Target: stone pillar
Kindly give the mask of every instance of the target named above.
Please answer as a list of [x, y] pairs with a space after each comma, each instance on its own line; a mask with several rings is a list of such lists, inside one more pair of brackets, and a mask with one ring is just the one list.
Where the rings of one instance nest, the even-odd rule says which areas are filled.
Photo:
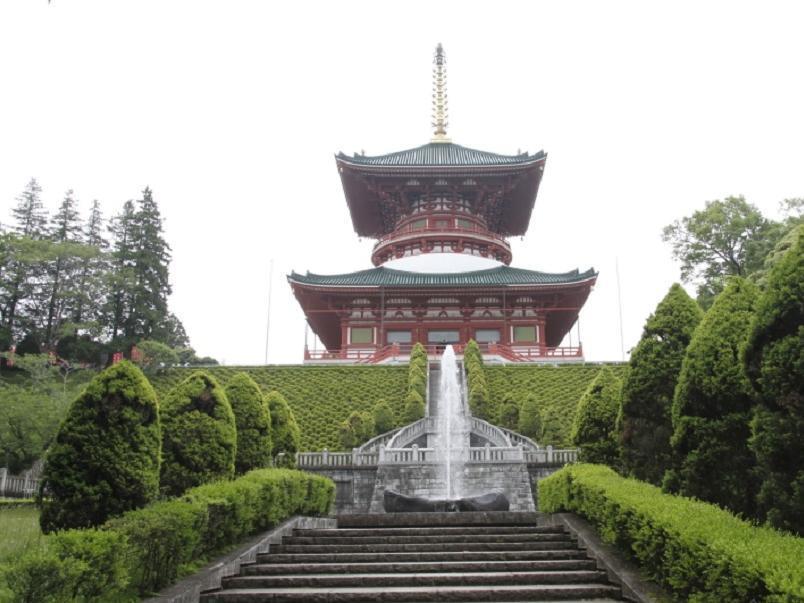
[[3, 467], [0, 471], [0, 496], [7, 494], [6, 489], [8, 473], [8, 469]]

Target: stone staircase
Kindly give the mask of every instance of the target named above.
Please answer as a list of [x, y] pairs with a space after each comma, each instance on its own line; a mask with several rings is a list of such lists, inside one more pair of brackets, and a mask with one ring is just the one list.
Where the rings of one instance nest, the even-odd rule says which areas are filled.
[[587, 601], [608, 602], [621, 600], [621, 590], [609, 581], [563, 527], [539, 525], [539, 513], [453, 513], [348, 515], [339, 517], [337, 529], [296, 530], [279, 545], [272, 545], [269, 553], [259, 555], [256, 563], [242, 566], [239, 576], [224, 578], [221, 589], [204, 593], [201, 598], [202, 603], [309, 602], [387, 602], [484, 601], [507, 602], [538, 601]]

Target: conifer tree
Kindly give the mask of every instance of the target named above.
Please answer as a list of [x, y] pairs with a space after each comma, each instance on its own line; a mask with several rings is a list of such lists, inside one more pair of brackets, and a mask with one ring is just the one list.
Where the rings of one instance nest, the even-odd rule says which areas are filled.
[[798, 236], [796, 241], [771, 269], [767, 279], [767, 287], [758, 300], [744, 355], [744, 366], [758, 402], [752, 428], [751, 446], [756, 455], [759, 475], [762, 481], [757, 499], [759, 516], [776, 527], [804, 534], [804, 237]]
[[40, 522], [44, 532], [70, 528], [89, 527], [104, 523], [108, 518], [145, 505], [158, 495], [161, 436], [156, 394], [144, 375], [130, 362], [121, 362], [107, 369], [94, 378], [83, 392], [72, 404], [53, 444], [47, 453], [42, 482], [43, 494]]
[[17, 205], [12, 211], [15, 222], [11, 236], [6, 239], [7, 253], [0, 290], [0, 316], [2, 320], [2, 326], [10, 338], [20, 339], [24, 330], [30, 330], [32, 324], [25, 324], [27, 317], [22, 316], [24, 310], [23, 305], [26, 300], [31, 301], [36, 290], [37, 279], [41, 277], [42, 265], [49, 251], [49, 246], [46, 242], [47, 234], [47, 214], [40, 197], [41, 188], [35, 179], [31, 179], [25, 189], [17, 199]]
[[425, 402], [419, 393], [415, 390], [411, 389], [406, 396], [403, 414], [403, 420], [404, 424], [408, 424], [417, 421], [425, 416]]
[[518, 426], [518, 431], [524, 435], [540, 443], [543, 433], [543, 422], [542, 409], [538, 398], [535, 394], [531, 393], [525, 397], [519, 413]]
[[232, 478], [234, 474], [237, 443], [237, 435], [234, 414], [224, 390], [213, 377], [202, 371], [196, 371], [167, 394], [161, 407], [163, 438], [163, 459], [159, 486], [165, 495], [178, 496], [189, 488], [212, 481]]
[[133, 291], [135, 283], [135, 270], [137, 239], [135, 219], [135, 207], [133, 202], [129, 200], [124, 203], [121, 213], [112, 219], [109, 229], [112, 235], [112, 265], [108, 277], [107, 289], [110, 293], [107, 303], [106, 313], [109, 332], [112, 341], [117, 340], [123, 333], [124, 325], [133, 302]]
[[598, 373], [579, 401], [574, 418], [571, 436], [572, 444], [579, 448], [579, 460], [583, 462], [603, 464], [613, 466], [617, 464], [619, 457], [617, 435], [615, 431], [615, 424], [619, 407], [622, 383], [608, 366], [604, 366]]
[[755, 481], [754, 459], [748, 445], [752, 407], [749, 384], [740, 363], [740, 352], [748, 337], [746, 326], [752, 320], [757, 291], [753, 283], [738, 277], [732, 277], [723, 292], [719, 294], [695, 331], [684, 358], [672, 406], [673, 435], [671, 441], [674, 465], [665, 475], [664, 486], [668, 490], [724, 506], [738, 513], [752, 515], [754, 511]]
[[78, 260], [83, 251], [80, 241], [80, 225], [79, 216], [72, 190], [68, 190], [57, 212], [51, 220], [49, 238], [52, 243], [52, 252], [46, 267], [43, 306], [47, 308], [43, 327], [43, 341], [48, 349], [53, 349], [61, 333], [60, 329], [67, 316], [69, 306], [75, 299], [76, 271]]
[[385, 399], [378, 400], [373, 409], [373, 418], [375, 430], [375, 434], [378, 435], [385, 433], [395, 428], [396, 420], [392, 409]]
[[272, 458], [271, 417], [268, 405], [257, 383], [246, 372], [238, 372], [227, 384], [225, 390], [234, 414], [237, 430], [237, 451], [235, 463], [236, 474], [242, 474], [252, 469], [269, 466]]
[[102, 320], [102, 309], [99, 301], [106, 298], [105, 278], [108, 267], [108, 262], [106, 255], [108, 248], [108, 243], [104, 237], [103, 219], [99, 202], [94, 199], [86, 223], [82, 231], [82, 240], [88, 252], [81, 258], [77, 270], [77, 284], [72, 319], [77, 328], [89, 328], [96, 333]]
[[272, 430], [272, 442], [273, 446], [272, 453], [277, 463], [283, 466], [295, 466], [295, 455], [299, 450], [301, 438], [300, 430], [293, 413], [285, 397], [277, 391], [273, 391], [267, 394], [267, 400], [271, 416]]
[[499, 420], [501, 426], [511, 430], [516, 430], [518, 426], [520, 413], [519, 405], [516, 401], [513, 392], [508, 392], [504, 397], [501, 404], [499, 404], [500, 417]]
[[672, 425], [670, 413], [675, 386], [685, 352], [694, 331], [702, 317], [702, 311], [679, 284], [674, 284], [647, 321], [641, 339], [632, 353], [629, 365], [630, 370], [623, 385], [620, 436], [623, 470], [632, 476], [659, 485], [670, 462], [670, 437], [672, 433]]

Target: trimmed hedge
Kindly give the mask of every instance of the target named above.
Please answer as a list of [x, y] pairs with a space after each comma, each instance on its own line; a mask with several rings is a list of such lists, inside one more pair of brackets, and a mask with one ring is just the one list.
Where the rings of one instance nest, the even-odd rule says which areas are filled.
[[84, 528], [99, 525], [111, 517], [147, 504], [158, 495], [161, 436], [157, 398], [154, 390], [139, 368], [125, 360], [98, 374], [72, 404], [54, 442], [46, 455], [41, 485], [48, 495], [42, 501], [40, 524], [44, 533], [69, 528]]
[[163, 443], [160, 488], [167, 495], [177, 496], [189, 488], [220, 479], [228, 479], [234, 476], [237, 445], [237, 434], [234, 414], [224, 390], [215, 379], [203, 371], [196, 371], [168, 393], [163, 402], [161, 409]]
[[804, 597], [804, 540], [766, 527], [756, 527], [711, 504], [662, 493], [657, 487], [632, 479], [623, 478], [605, 466], [580, 464], [567, 467], [539, 482], [539, 507], [542, 512], [570, 511], [583, 516], [596, 526], [603, 539], [630, 553], [651, 578], [668, 588], [678, 600], [719, 603], [726, 601], [801, 601]]
[[[301, 429], [300, 450], [339, 449], [338, 425], [353, 411], [371, 412], [378, 399], [386, 399], [397, 418], [403, 415], [405, 397], [408, 389], [408, 366], [314, 366], [221, 367], [211, 367], [204, 369], [225, 386], [239, 372], [246, 372], [260, 387], [265, 394], [272, 391], [280, 391], [288, 402]], [[175, 385], [189, 375], [192, 369], [176, 368], [150, 378], [161, 399]]]
[[270, 466], [272, 457], [271, 416], [267, 401], [259, 387], [248, 374], [241, 372], [234, 376], [225, 387], [226, 395], [231, 405], [234, 414], [237, 431], [237, 447], [235, 461], [235, 472], [239, 475], [250, 470]]
[[334, 500], [334, 482], [324, 477], [287, 469], [257, 469], [233, 481], [215, 482], [190, 489], [180, 498], [158, 502], [109, 521], [101, 530], [77, 530], [59, 533], [49, 540], [47, 548], [32, 551], [13, 564], [7, 575], [7, 583], [18, 601], [59, 601], [72, 600], [77, 596], [86, 601], [112, 601], [128, 583], [142, 596], [167, 586], [182, 573], [251, 535], [271, 528], [292, 515], [322, 515], [328, 512]]

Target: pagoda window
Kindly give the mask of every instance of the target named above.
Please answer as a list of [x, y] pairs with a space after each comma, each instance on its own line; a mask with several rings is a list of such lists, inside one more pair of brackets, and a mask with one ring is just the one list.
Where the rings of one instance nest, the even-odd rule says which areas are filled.
[[479, 343], [497, 343], [501, 341], [501, 333], [499, 329], [476, 329], [474, 340]]
[[351, 344], [374, 344], [374, 327], [350, 327], [349, 338]]
[[433, 221], [433, 227], [442, 229], [446, 228], [450, 228], [452, 225], [452, 221], [453, 220], [449, 219], [440, 218]]
[[409, 330], [390, 330], [386, 332], [387, 339], [387, 343], [390, 344], [396, 343], [401, 344], [408, 344], [412, 343], [412, 332]]
[[512, 338], [515, 343], [533, 343], [538, 342], [537, 335], [537, 330], [535, 326], [530, 326], [520, 325], [512, 327]]
[[433, 344], [450, 344], [459, 343], [460, 339], [460, 334], [458, 330], [430, 330], [427, 335], [428, 343]]
[[424, 218], [413, 221], [410, 225], [410, 230], [422, 230], [427, 228], [427, 220]]
[[473, 229], [475, 225], [472, 221], [464, 218], [458, 218], [457, 221], [457, 226], [458, 228], [467, 229]]

